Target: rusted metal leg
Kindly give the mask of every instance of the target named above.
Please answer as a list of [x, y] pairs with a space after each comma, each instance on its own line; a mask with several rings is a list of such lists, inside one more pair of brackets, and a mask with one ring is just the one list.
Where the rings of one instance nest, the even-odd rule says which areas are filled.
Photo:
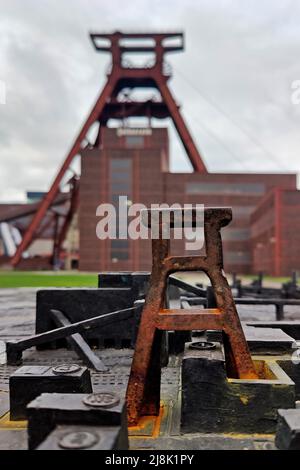
[[156, 321], [160, 308], [163, 307], [167, 282], [167, 274], [162, 267], [162, 263], [169, 253], [169, 240], [160, 240], [152, 240], [152, 248], [153, 264], [149, 290], [146, 298], [138, 333], [135, 348], [127, 390], [126, 397], [127, 402], [128, 424], [133, 425], [137, 424], [138, 420], [142, 413], [142, 409], [147, 414], [153, 414], [155, 415], [159, 413], [160, 390], [160, 372], [161, 332], [157, 332], [156, 327]]
[[145, 387], [142, 407], [141, 412], [142, 415], [146, 416], [152, 415], [156, 416], [159, 414], [160, 406], [160, 394], [161, 372], [161, 354], [162, 336], [166, 333], [156, 329], [153, 342], [151, 354], [151, 358], [147, 376], [146, 381]]
[[[141, 415], [143, 404], [145, 401], [145, 396], [146, 384], [149, 383], [148, 377], [151, 365], [153, 366], [153, 359], [151, 360], [156, 329], [153, 319], [156, 311], [158, 312], [160, 307], [160, 293], [153, 288], [150, 288], [142, 314], [139, 330], [136, 342], [126, 396], [127, 405], [128, 423], [129, 425], [133, 425], [137, 424], [139, 416]], [[152, 398], [153, 400], [153, 393], [151, 393]], [[157, 368], [157, 363], [155, 368]]]
[[207, 273], [211, 281], [215, 294], [218, 308], [222, 311], [223, 321], [223, 330], [225, 335], [225, 339], [224, 343], [227, 357], [226, 363], [228, 368], [228, 372], [235, 377], [243, 379], [257, 378], [257, 376], [248, 346], [240, 321], [235, 305], [230, 287], [226, 278], [222, 273], [221, 269], [216, 269]]

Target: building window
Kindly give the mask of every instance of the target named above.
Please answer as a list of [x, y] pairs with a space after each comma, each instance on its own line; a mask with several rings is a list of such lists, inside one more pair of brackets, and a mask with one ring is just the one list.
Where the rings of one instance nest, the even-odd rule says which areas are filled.
[[252, 195], [256, 196], [261, 195], [265, 193], [265, 185], [261, 183], [221, 183], [191, 182], [186, 183], [186, 194], [190, 195], [197, 194], [203, 194], [238, 195]]
[[[116, 210], [117, 221], [116, 222], [116, 231], [118, 237], [119, 221], [119, 212], [119, 196], [127, 196], [128, 200], [132, 200], [132, 158], [112, 158], [110, 161], [110, 200]], [[115, 240], [111, 240], [110, 247], [110, 257], [112, 262], [125, 261], [129, 259], [129, 240], [121, 240], [117, 239]]]
[[110, 161], [111, 171], [114, 177], [115, 173], [116, 175], [116, 170], [122, 171], [126, 170], [131, 172], [131, 159], [125, 158], [112, 158]]
[[144, 136], [138, 135], [129, 135], [125, 136], [125, 146], [128, 148], [143, 148], [144, 146]]
[[119, 249], [123, 250], [128, 250], [129, 245], [129, 241], [128, 240], [124, 240], [116, 239], [111, 241], [111, 245], [112, 249], [114, 249], [119, 250]]
[[252, 212], [254, 211], [255, 207], [256, 206], [233, 206], [232, 209], [233, 216], [233, 220], [240, 219], [249, 219]]
[[239, 229], [231, 228], [225, 228], [222, 233], [222, 239], [225, 241], [242, 241], [249, 240], [251, 235], [251, 233], [250, 229], [246, 228]]
[[128, 260], [129, 256], [128, 251], [119, 251], [111, 250], [111, 260], [114, 262], [118, 262], [116, 261], [122, 260], [120, 261]]
[[250, 253], [246, 252], [236, 251], [226, 251], [225, 249], [224, 254], [224, 263], [227, 264], [251, 264], [251, 258]]
[[121, 195], [125, 195], [131, 192], [131, 181], [126, 181], [122, 180], [124, 181], [111, 181], [111, 190], [113, 194]]

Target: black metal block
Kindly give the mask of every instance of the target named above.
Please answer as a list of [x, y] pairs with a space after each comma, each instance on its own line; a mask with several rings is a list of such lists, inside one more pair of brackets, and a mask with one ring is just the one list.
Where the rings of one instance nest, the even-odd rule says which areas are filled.
[[127, 423], [125, 399], [119, 397], [112, 392], [106, 391], [90, 395], [82, 394], [54, 394], [45, 393], [41, 395], [29, 404], [27, 408], [28, 424], [28, 440], [29, 449], [35, 449], [57, 425], [73, 425], [114, 426], [121, 426], [123, 443], [128, 439]]
[[246, 326], [244, 324], [243, 328], [250, 351], [256, 354], [267, 354], [269, 355], [290, 353], [295, 345], [295, 340], [280, 329], [266, 328], [261, 328]]
[[124, 438], [121, 426], [95, 426], [73, 425], [60, 425], [55, 428], [37, 448], [36, 450], [128, 450], [128, 439]]
[[262, 328], [273, 328], [271, 329], [278, 328], [280, 329], [284, 332], [291, 337], [296, 340], [300, 340], [300, 321], [298, 320], [285, 320], [281, 321], [251, 321], [245, 322], [248, 326], [252, 326]]
[[133, 288], [136, 292], [137, 295], [144, 296], [147, 290], [150, 276], [150, 272], [137, 272], [126, 271], [122, 272], [100, 272], [98, 275], [98, 288]]
[[[294, 350], [293, 354], [290, 356], [285, 356], [281, 359], [277, 359], [277, 362], [279, 365], [295, 384], [295, 398], [297, 401], [300, 400], [300, 369], [299, 364], [300, 360], [299, 349], [298, 351]], [[294, 353], [296, 357], [292, 357]]]
[[172, 331], [168, 333], [169, 349], [169, 353], [172, 354], [176, 355], [181, 354], [184, 352], [185, 344], [186, 342], [190, 342], [192, 338], [192, 333], [189, 331]]
[[132, 272], [128, 271], [117, 271], [115, 272], [102, 272], [98, 273], [98, 287], [101, 288], [131, 288], [133, 284]]
[[268, 364], [264, 361], [254, 361], [260, 379], [254, 380], [243, 380], [227, 377], [224, 353], [221, 345], [217, 343], [215, 349], [199, 350], [190, 349], [188, 344], [186, 347], [182, 364], [182, 401], [181, 428], [184, 433], [203, 432], [213, 433], [220, 432], [269, 433], [275, 431], [276, 425], [278, 408], [290, 408], [295, 406], [295, 389], [294, 384], [276, 362]]
[[10, 416], [11, 420], [22, 420], [27, 418], [26, 411], [27, 404], [43, 393], [49, 393], [53, 392], [60, 393], [92, 393], [92, 387], [90, 373], [86, 367], [82, 367], [75, 364], [61, 365], [55, 367], [43, 366], [24, 366], [20, 368], [11, 375], [9, 381], [10, 407]]
[[[125, 308], [132, 307], [135, 300], [134, 292], [132, 288], [128, 287], [124, 288], [82, 289], [65, 288], [67, 289], [53, 289], [41, 290], [37, 292], [36, 333], [40, 333], [54, 329], [57, 327], [50, 313], [51, 310], [59, 310], [73, 323]], [[100, 347], [114, 347], [119, 348], [126, 347], [130, 347], [134, 325], [133, 317], [132, 320], [120, 321], [104, 327], [94, 328], [84, 334], [84, 338], [92, 345]], [[48, 343], [38, 347], [38, 349], [46, 349], [58, 347], [66, 347], [66, 340], [59, 340], [55, 342]]]
[[[248, 324], [243, 324], [243, 329], [250, 351], [256, 354], [273, 355], [290, 353], [293, 349], [295, 345], [295, 341], [293, 337], [290, 336], [283, 331], [277, 328], [261, 328], [252, 326], [248, 326]], [[222, 332], [218, 331], [207, 331], [207, 339], [210, 341], [222, 341]]]
[[275, 441], [275, 444], [278, 449], [285, 450], [300, 450], [300, 409], [290, 409], [284, 410], [278, 409], [278, 422]]

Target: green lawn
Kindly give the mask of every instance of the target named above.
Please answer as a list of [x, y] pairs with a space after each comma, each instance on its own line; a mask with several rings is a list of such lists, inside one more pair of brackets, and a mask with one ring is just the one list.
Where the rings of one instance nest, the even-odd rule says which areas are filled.
[[[282, 283], [291, 282], [291, 277], [274, 277], [266, 275], [263, 278], [263, 282], [266, 281], [276, 282], [281, 284]], [[253, 280], [258, 278], [258, 275], [242, 275], [237, 277], [241, 277], [239, 278], [247, 280]], [[297, 279], [297, 285], [300, 285], [300, 279]]]
[[[0, 271], [0, 288], [29, 287], [97, 287], [97, 273], [81, 273], [75, 271], [69, 272], [61, 272], [39, 271], [28, 272], [22, 271]], [[273, 284], [280, 286], [282, 282], [286, 282], [291, 279], [287, 277], [276, 277], [264, 276], [264, 285]], [[197, 281], [199, 281], [199, 273], [189, 273], [188, 275], [186, 274], [180, 274], [179, 277], [183, 277], [189, 281], [193, 282], [195, 276], [197, 276]], [[246, 284], [258, 276], [252, 275], [237, 276], [243, 280], [243, 284]], [[206, 284], [208, 280], [204, 274], [200, 280]], [[231, 282], [231, 276], [229, 273], [228, 278]]]
[[0, 271], [0, 288], [30, 287], [97, 287], [97, 273], [93, 273], [61, 272], [34, 272], [12, 271]]

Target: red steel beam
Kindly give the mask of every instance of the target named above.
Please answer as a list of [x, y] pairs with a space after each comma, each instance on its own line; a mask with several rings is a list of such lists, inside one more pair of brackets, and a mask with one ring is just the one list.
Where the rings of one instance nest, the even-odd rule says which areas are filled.
[[207, 169], [199, 152], [187, 127], [176, 103], [165, 81], [159, 80], [157, 83], [158, 88], [169, 110], [170, 115], [172, 118], [176, 129], [179, 135], [183, 145], [187, 153], [193, 167], [194, 171], [202, 173], [207, 173]]
[[28, 228], [24, 235], [23, 239], [11, 261], [11, 265], [15, 266], [20, 262], [22, 254], [30, 244], [36, 231], [58, 192], [60, 184], [64, 176], [75, 156], [80, 152], [81, 144], [92, 124], [97, 120], [103, 109], [107, 100], [111, 94], [116, 84], [115, 76], [113, 73], [107, 81], [89, 116], [83, 126], [78, 136], [68, 154], [55, 179], [48, 193], [44, 197], [37, 211], [34, 215]]
[[78, 181], [74, 181], [74, 186], [73, 186], [71, 199], [70, 206], [69, 210], [65, 217], [63, 224], [57, 238], [55, 254], [56, 258], [59, 258], [61, 250], [62, 245], [64, 241], [68, 231], [74, 215], [78, 207], [79, 203], [79, 183]]

